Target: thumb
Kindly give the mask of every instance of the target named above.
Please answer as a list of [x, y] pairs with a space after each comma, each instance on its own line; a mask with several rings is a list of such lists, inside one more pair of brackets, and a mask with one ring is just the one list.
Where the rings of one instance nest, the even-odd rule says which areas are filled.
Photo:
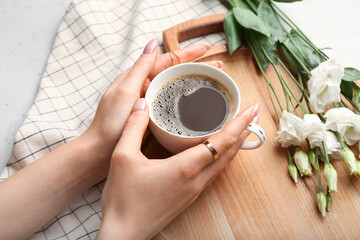
[[156, 63], [158, 51], [156, 39], [153, 39], [148, 43], [143, 52], [143, 53], [134, 64], [133, 66], [128, 73], [125, 78], [121, 83], [121, 85], [125, 85], [130, 91], [134, 91], [137, 93], [139, 93], [143, 84], [144, 80], [146, 79]]
[[132, 111], [125, 125], [122, 135], [118, 144], [115, 150], [123, 149], [123, 151], [128, 151], [132, 152], [140, 150], [143, 136], [147, 127], [149, 120], [149, 111], [146, 102], [144, 98], [140, 98], [135, 104], [132, 109]]

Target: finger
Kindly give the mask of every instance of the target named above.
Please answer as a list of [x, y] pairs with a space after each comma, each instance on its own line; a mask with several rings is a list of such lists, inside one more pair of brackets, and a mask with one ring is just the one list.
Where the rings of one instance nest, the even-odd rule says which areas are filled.
[[258, 103], [252, 106], [251, 106], [246, 109], [239, 115], [228, 124], [224, 128], [223, 130], [216, 134], [210, 137], [208, 140], [214, 147], [217, 151], [220, 156], [221, 156], [226, 152], [236, 143], [238, 138], [243, 132], [254, 118], [258, 115], [260, 108], [260, 104]]
[[135, 63], [126, 76], [126, 78], [121, 81], [121, 84], [124, 84], [130, 90], [128, 91], [136, 92], [139, 94], [144, 81], [152, 70], [156, 62], [158, 50], [157, 46], [157, 42], [155, 38], [148, 43], [144, 49], [143, 53]]
[[[181, 50], [175, 51], [175, 53], [179, 55], [181, 58], [183, 62], [188, 62], [196, 59], [205, 54], [206, 52], [210, 47], [211, 46], [207, 45], [199, 44], [200, 45], [196, 45], [190, 46]], [[149, 75], [150, 80], [162, 71], [171, 66], [172, 66], [172, 62], [169, 53], [167, 53], [158, 57], [156, 63], [154, 67], [151, 71]], [[125, 79], [126, 76], [129, 71], [125, 71], [117, 76], [109, 88], [112, 88], [120, 82]], [[208, 61], [210, 62], [205, 62], [203, 63], [207, 64], [220, 68], [222, 67], [223, 63], [222, 61]], [[143, 93], [144, 87], [144, 85], [142, 91]]]
[[[213, 146], [221, 157], [238, 142], [238, 138], [243, 132], [259, 111], [260, 106], [261, 105], [257, 104], [249, 107], [237, 116], [227, 124], [224, 127], [221, 131], [211, 136], [208, 140]], [[180, 168], [189, 169], [192, 174], [196, 175], [209, 164], [215, 160], [210, 150], [203, 144], [200, 144], [192, 148], [186, 150], [174, 156], [173, 157], [178, 164], [181, 164]], [[179, 158], [182, 161], [178, 161]]]
[[113, 90], [111, 89], [115, 89], [126, 77], [129, 71], [124, 71], [126, 72], [123, 72], [116, 77], [110, 85], [107, 90], [108, 92], [111, 91]]
[[[240, 135], [240, 136], [237, 142], [222, 156], [218, 159], [207, 166], [201, 171], [197, 178], [197, 180], [203, 183], [205, 182], [205, 186], [208, 186], [216, 177], [226, 166], [236, 155], [247, 138], [251, 133], [250, 131], [246, 130]], [[257, 115], [253, 120], [254, 124], [259, 122], [259, 115]]]
[[221, 68], [224, 64], [224, 62], [222, 61], [218, 61], [218, 60], [216, 61], [212, 61], [202, 62], [202, 63], [213, 66], [217, 68]]
[[[211, 47], [209, 45], [201, 44], [198, 45], [193, 45], [180, 50], [174, 51], [181, 59], [182, 62], [189, 62], [194, 60], [204, 55], [210, 48]], [[173, 66], [172, 59], [171, 61], [170, 53], [166, 53], [158, 57], [157, 61], [154, 68], [151, 72], [149, 76], [151, 79], [153, 78], [162, 71], [172, 66]], [[174, 56], [174, 61], [178, 62], [178, 60], [176, 56]]]
[[[148, 77], [143, 83], [141, 90], [140, 97], [144, 97], [146, 93], [148, 86], [149, 88], [150, 83], [150, 79]], [[219, 61], [218, 60], [214, 61], [210, 61], [204, 62], [202, 63], [207, 64], [213, 66], [217, 68], [221, 68], [223, 65], [224, 64], [223, 61]]]
[[122, 135], [118, 144], [115, 149], [115, 151], [127, 152], [132, 153], [140, 151], [141, 144], [143, 136], [147, 127], [149, 120], [149, 111], [145, 99], [141, 98], [136, 102], [128, 119], [125, 125]]

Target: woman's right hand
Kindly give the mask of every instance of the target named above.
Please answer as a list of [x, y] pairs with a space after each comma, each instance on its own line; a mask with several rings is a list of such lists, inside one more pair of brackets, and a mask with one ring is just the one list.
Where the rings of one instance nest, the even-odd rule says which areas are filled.
[[216, 177], [234, 157], [249, 134], [245, 129], [250, 122], [258, 122], [259, 104], [250, 106], [231, 121], [219, 132], [208, 139], [221, 156], [215, 162], [211, 153], [203, 143], [167, 159], [157, 160], [147, 159], [140, 151], [142, 138], [149, 121], [149, 111], [144, 99], [139, 99], [135, 105], [129, 118], [126, 123], [123, 133], [116, 147], [112, 157], [109, 173], [102, 196], [102, 211], [103, 217], [101, 227], [97, 239], [149, 239], [155, 235], [195, 200], [199, 195]]
[[[105, 92], [101, 99], [93, 121], [90, 126], [81, 137], [86, 142], [91, 142], [85, 145], [91, 146], [91, 155], [95, 156], [99, 160], [105, 159], [107, 163], [116, 145], [119, 140], [126, 122], [134, 105], [139, 98], [144, 96], [147, 88], [153, 78], [162, 71], [173, 65], [170, 54], [166, 53], [158, 56], [157, 42], [154, 38], [146, 46], [143, 52], [131, 69], [120, 74], [116, 78]], [[183, 49], [174, 52], [181, 58], [182, 62], [190, 62], [204, 55], [211, 46], [200, 44], [187, 47]], [[211, 61], [205, 63], [219, 68], [224, 64], [220, 61]]]

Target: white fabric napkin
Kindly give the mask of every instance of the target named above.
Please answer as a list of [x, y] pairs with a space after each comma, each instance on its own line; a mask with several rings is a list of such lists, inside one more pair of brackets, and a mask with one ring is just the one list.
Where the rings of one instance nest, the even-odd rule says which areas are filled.
[[[80, 135], [91, 123], [102, 94], [118, 73], [130, 67], [141, 53], [143, 48], [150, 39], [155, 38], [162, 43], [162, 32], [173, 25], [199, 17], [226, 12], [225, 7], [217, 0], [117, 0], [74, 0], [68, 9], [59, 29], [41, 81], [38, 94], [22, 125], [16, 135], [11, 158], [0, 177], [0, 182], [59, 146], [68, 142]], [[71, 204], [41, 229], [33, 235], [31, 239], [94, 239], [101, 222], [100, 198], [104, 182], [100, 183], [89, 190]], [[208, 36], [190, 40], [182, 44], [183, 47], [187, 45], [199, 42], [214, 45], [225, 42], [223, 34], [213, 34]]]

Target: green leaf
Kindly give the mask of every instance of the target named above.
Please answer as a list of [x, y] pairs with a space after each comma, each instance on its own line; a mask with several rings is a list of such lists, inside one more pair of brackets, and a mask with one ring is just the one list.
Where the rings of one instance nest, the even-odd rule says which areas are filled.
[[250, 10], [250, 11], [252, 10], [248, 4], [243, 0], [233, 0], [235, 6], [233, 7], [238, 7], [244, 9]]
[[287, 63], [293, 68], [298, 71], [302, 71], [304, 69], [301, 66], [288, 50], [283, 43], [278, 45], [278, 48], [282, 55], [286, 60]]
[[247, 31], [246, 30], [245, 37], [247, 42], [253, 46], [253, 54], [257, 56], [258, 59], [263, 70], [264, 70], [269, 66], [270, 62], [264, 53], [262, 49], [263, 48], [267, 54], [274, 62], [276, 65], [278, 62], [278, 56], [276, 52], [277, 44], [276, 40], [273, 36], [269, 37], [267, 37], [255, 31], [251, 30]]
[[341, 91], [341, 93], [349, 99], [352, 99], [353, 93], [353, 89], [351, 83], [351, 82], [346, 81], [342, 81], [340, 85]]
[[250, 6], [251, 10], [252, 10], [256, 13], [257, 13], [257, 9], [258, 7], [256, 1], [252, 0], [245, 0], [248, 5]]
[[233, 8], [233, 13], [238, 23], [245, 28], [250, 29], [252, 29], [261, 33], [267, 36], [268, 38], [271, 35], [270, 28], [267, 24], [251, 11], [247, 9], [236, 7], [237, 8]]
[[241, 46], [242, 31], [242, 27], [239, 24], [235, 19], [232, 10], [230, 10], [226, 15], [224, 19], [224, 31], [227, 39], [228, 49], [232, 56], [233, 52]]
[[301, 0], [274, 0], [272, 1], [279, 2], [290, 3], [298, 1], [303, 1]]
[[230, 5], [231, 8], [235, 7], [235, 5], [233, 1], [231, 0], [225, 0], [224, 2], [228, 3], [229, 4], [227, 5], [225, 6], [230, 7], [228, 5]]
[[271, 34], [278, 40], [282, 43], [286, 38], [286, 36], [283, 29], [281, 24], [277, 16], [274, 12], [268, 1], [262, 1], [259, 6], [257, 11], [257, 15], [265, 22], [268, 24], [271, 30]]
[[295, 30], [291, 30], [290, 34], [289, 34], [284, 42], [280, 44], [279, 49], [286, 59], [288, 63], [298, 71], [302, 71], [303, 69], [296, 59], [292, 53], [294, 53], [299, 60], [310, 70], [311, 70], [318, 66], [323, 60], [320, 55], [307, 44], [298, 34]]
[[353, 81], [360, 80], [360, 71], [354, 68], [348, 67], [347, 66], [344, 70], [344, 75], [343, 80], [346, 81], [352, 82]]

